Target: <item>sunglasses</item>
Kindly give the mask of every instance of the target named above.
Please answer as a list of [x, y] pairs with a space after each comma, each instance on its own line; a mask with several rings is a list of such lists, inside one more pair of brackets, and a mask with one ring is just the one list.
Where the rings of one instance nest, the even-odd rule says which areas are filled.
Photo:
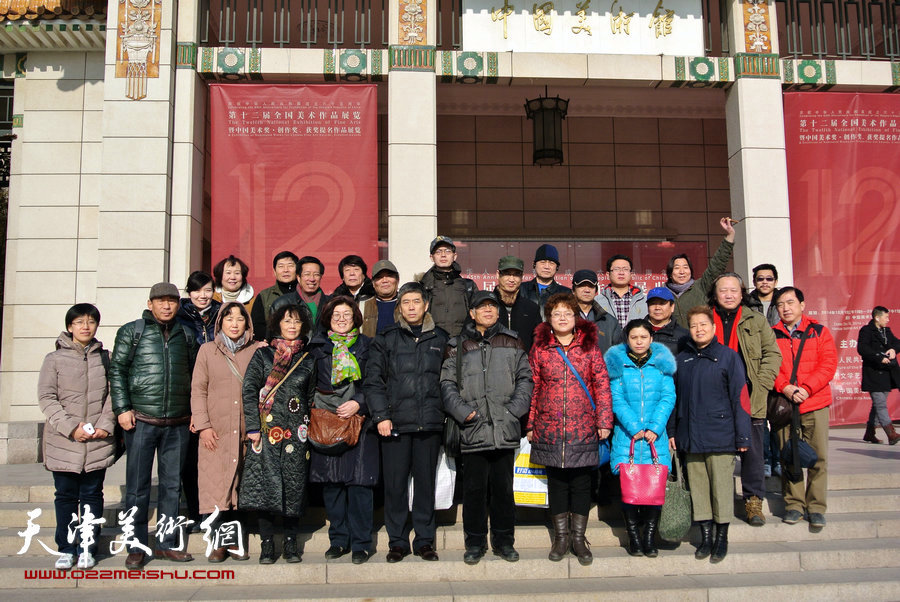
[[756, 282], [774, 282], [776, 278], [772, 277], [758, 277], [757, 279], [756, 277]]

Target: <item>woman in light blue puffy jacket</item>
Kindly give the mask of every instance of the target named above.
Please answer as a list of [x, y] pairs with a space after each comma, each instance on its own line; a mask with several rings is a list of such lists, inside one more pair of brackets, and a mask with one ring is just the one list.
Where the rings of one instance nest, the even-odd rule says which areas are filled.
[[[612, 347], [605, 357], [610, 378], [615, 422], [611, 451], [611, 466], [614, 474], [618, 474], [619, 463], [628, 463], [631, 443], [635, 442], [634, 463], [639, 464], [652, 464], [650, 443], [660, 440], [655, 446], [660, 464], [669, 467], [670, 457], [665, 428], [675, 404], [674, 376], [676, 369], [676, 362], [670, 351], [663, 344], [652, 342], [652, 325], [643, 318], [629, 321], [624, 330], [625, 343]], [[655, 542], [655, 536], [659, 521], [661, 506], [638, 506], [622, 503], [629, 543], [627, 552], [633, 556], [645, 555], [656, 558], [658, 551]], [[639, 530], [641, 513], [646, 526], [642, 538]]]

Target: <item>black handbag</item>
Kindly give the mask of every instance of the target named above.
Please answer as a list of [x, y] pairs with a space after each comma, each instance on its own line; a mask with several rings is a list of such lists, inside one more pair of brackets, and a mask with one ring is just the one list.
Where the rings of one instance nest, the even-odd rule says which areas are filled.
[[792, 482], [796, 483], [804, 481], [803, 468], [813, 468], [818, 460], [818, 456], [814, 449], [801, 437], [800, 414], [798, 405], [794, 404], [792, 412], [791, 425], [791, 435], [789, 440], [784, 444], [781, 454], [782, 465], [785, 476]]
[[[795, 404], [789, 399], [781, 393], [773, 390], [769, 392], [767, 400], [767, 412], [766, 417], [770, 424], [771, 428], [776, 430], [782, 428], [791, 422], [792, 414], [792, 409]], [[796, 379], [800, 358], [809, 333], [812, 328], [812, 323], [802, 333], [797, 353], [794, 359], [790, 380], [791, 384], [796, 385]]]
[[[459, 458], [461, 454], [460, 433], [460, 425], [452, 416], [446, 415], [444, 419], [442, 438], [442, 442], [446, 455], [451, 458]], [[462, 376], [462, 354], [464, 338], [460, 335], [458, 339], [456, 358], [456, 381], [458, 389], [461, 395], [463, 389]]]

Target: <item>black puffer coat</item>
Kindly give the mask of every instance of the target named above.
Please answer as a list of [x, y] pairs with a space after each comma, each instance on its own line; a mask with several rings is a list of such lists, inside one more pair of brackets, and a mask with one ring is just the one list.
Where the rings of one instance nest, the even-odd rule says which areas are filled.
[[421, 335], [416, 339], [409, 326], [401, 317], [398, 322], [388, 327], [373, 340], [366, 369], [365, 386], [366, 399], [375, 424], [388, 420], [392, 421], [393, 429], [401, 433], [442, 431], [444, 415], [441, 402], [440, 379], [443, 354], [449, 338], [446, 332], [435, 325], [430, 313], [426, 313]]
[[652, 333], [652, 338], [654, 342], [660, 343], [667, 347], [671, 353], [675, 356], [682, 351], [690, 340], [690, 332], [676, 323], [673, 318], [669, 323]]
[[[367, 417], [362, 427], [357, 445], [337, 456], [328, 456], [312, 450], [311, 458], [310, 481], [317, 483], [338, 483], [346, 485], [375, 486], [378, 482], [380, 463], [380, 450], [377, 434], [370, 416], [362, 380], [355, 382], [355, 393], [352, 399], [360, 404], [358, 414]], [[310, 341], [310, 352], [316, 361], [317, 381], [316, 387], [322, 392], [333, 392], [334, 388], [331, 382], [332, 359], [334, 345], [325, 333], [319, 333]], [[361, 333], [350, 350], [358, 362], [362, 375], [366, 375], [366, 368], [371, 340]]]
[[469, 316], [468, 312], [472, 297], [477, 290], [477, 286], [473, 280], [461, 277], [461, 268], [455, 261], [449, 271], [441, 271], [434, 266], [422, 275], [420, 280], [429, 295], [430, 301], [429, 311], [436, 325], [444, 330], [451, 336], [458, 335]]
[[499, 289], [495, 288], [493, 293], [499, 304], [499, 317], [498, 322], [510, 330], [514, 331], [524, 346], [526, 353], [531, 349], [534, 331], [542, 321], [540, 308], [533, 302], [525, 298], [521, 293], [517, 294], [516, 299], [510, 310], [504, 303], [500, 295]]
[[900, 387], [900, 368], [896, 359], [887, 364], [882, 363], [885, 356], [881, 355], [889, 349], [893, 349], [900, 354], [900, 340], [892, 333], [891, 329], [886, 327], [880, 330], [875, 325], [874, 320], [870, 320], [870, 322], [859, 330], [857, 350], [863, 361], [861, 390], [868, 392], [888, 392], [895, 388]]
[[[178, 418], [190, 415], [191, 376], [198, 349], [194, 336], [174, 320], [164, 326], [156, 321], [148, 309], [143, 314], [144, 328], [131, 362], [129, 356], [134, 338], [134, 322], [125, 323], [117, 332], [109, 370], [110, 389], [113, 409], [117, 416], [129, 410], [135, 410], [155, 417]], [[168, 340], [163, 333], [163, 328], [169, 332]]]
[[[517, 449], [521, 438], [520, 418], [528, 413], [533, 388], [532, 373], [524, 347], [514, 332], [497, 323], [481, 335], [472, 324], [467, 324], [460, 336], [449, 340], [441, 375], [441, 388], [445, 411], [460, 424], [460, 442], [462, 453], [502, 449]], [[460, 341], [462, 345], [462, 365], [457, 369]], [[477, 413], [473, 420], [465, 422], [473, 410]], [[457, 379], [459, 373], [462, 384]]]
[[540, 293], [536, 278], [522, 283], [520, 287], [519, 294], [537, 305], [543, 319], [544, 306], [549, 298], [553, 295], [559, 293], [571, 293], [572, 289], [564, 286], [555, 281], [552, 282]]
[[[315, 361], [311, 355], [304, 356], [305, 350], [301, 350], [292, 357], [291, 368], [303, 357], [301, 365], [288, 375], [275, 394], [275, 400], [271, 408], [268, 435], [262, 433], [258, 449], [249, 444], [246, 452], [239, 493], [238, 508], [270, 512], [290, 516], [300, 516], [304, 512], [307, 495], [307, 478], [309, 470], [309, 451], [308, 436], [309, 410], [315, 387]], [[259, 395], [274, 364], [275, 349], [271, 346], [257, 350], [250, 362], [244, 377], [242, 392], [245, 422], [248, 433], [260, 430]]]
[[208, 311], [202, 314], [192, 302], [189, 298], [183, 298], [179, 300], [180, 306], [175, 318], [183, 327], [192, 332], [199, 346], [215, 339], [215, 323], [218, 312], [222, 304], [216, 300], [212, 300]]

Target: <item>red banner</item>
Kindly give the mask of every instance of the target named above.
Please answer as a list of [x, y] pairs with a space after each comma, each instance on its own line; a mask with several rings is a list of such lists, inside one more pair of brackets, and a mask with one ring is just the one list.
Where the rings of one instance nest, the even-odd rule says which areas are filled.
[[[839, 352], [838, 372], [831, 386], [835, 399], [830, 416], [834, 425], [865, 423], [871, 404], [869, 396], [860, 391], [861, 359], [856, 350], [858, 329], [870, 321], [873, 306], [882, 305], [896, 312], [900, 298], [900, 211], [900, 97], [888, 94], [792, 93], [784, 94], [786, 142], [795, 284], [805, 292], [807, 314], [832, 329]], [[900, 410], [900, 396], [892, 395], [888, 403], [893, 416]]]
[[326, 266], [322, 287], [330, 293], [340, 282], [336, 264], [347, 254], [360, 254], [371, 267], [378, 259], [377, 98], [375, 85], [290, 85], [216, 84], [210, 85], [211, 131], [211, 254], [213, 264], [232, 253], [250, 265], [249, 280], [257, 292], [273, 284], [272, 258], [281, 250], [318, 257]]

